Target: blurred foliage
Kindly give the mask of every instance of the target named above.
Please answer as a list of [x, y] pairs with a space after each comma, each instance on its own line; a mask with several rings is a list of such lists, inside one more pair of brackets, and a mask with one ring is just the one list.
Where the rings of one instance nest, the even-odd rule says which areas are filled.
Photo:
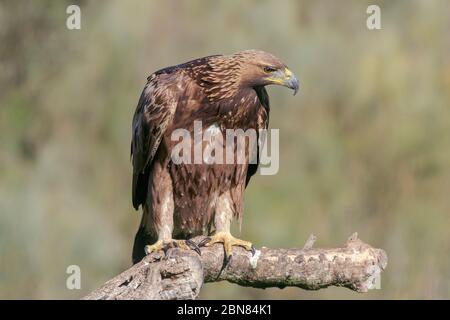
[[[201, 298], [450, 298], [450, 292], [450, 165], [450, 7], [447, 1], [226, 1], [24, 1], [2, 0], [0, 9], [0, 298], [79, 298], [130, 265], [131, 247], [140, 216], [131, 207], [131, 165], [129, 159], [130, 125], [136, 103], [148, 75], [156, 69], [206, 55], [256, 48], [271, 52], [283, 59], [301, 80], [301, 93], [294, 97], [285, 88], [269, 88], [272, 106], [271, 128], [281, 128], [280, 172], [274, 176], [256, 176], [246, 191], [246, 206], [241, 237], [253, 241], [258, 246], [301, 246], [311, 232], [318, 236], [317, 246], [340, 245], [355, 230], [363, 240], [388, 252], [389, 263], [381, 282], [382, 289], [361, 295], [337, 287], [310, 293], [299, 289], [250, 289], [226, 283], [208, 284], [202, 289]], [[365, 26], [367, 5], [378, 3], [382, 10], [382, 30], [370, 31]], [[82, 30], [66, 30], [66, 6], [73, 3], [81, 4]], [[80, 265], [82, 272], [82, 290], [66, 290], [66, 267], [72, 264]]]

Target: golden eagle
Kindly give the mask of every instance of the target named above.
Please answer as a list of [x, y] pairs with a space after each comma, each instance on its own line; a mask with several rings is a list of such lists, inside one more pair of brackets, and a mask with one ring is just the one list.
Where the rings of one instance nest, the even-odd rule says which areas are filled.
[[139, 262], [147, 253], [172, 247], [198, 250], [198, 246], [188, 239], [196, 235], [209, 234], [205, 241], [198, 245], [208, 245], [219, 242], [224, 244], [225, 259], [230, 260], [232, 246], [239, 246], [254, 251], [253, 245], [249, 242], [234, 238], [230, 233], [230, 225], [233, 217], [241, 219], [243, 211], [244, 189], [257, 170], [258, 162], [250, 164], [248, 152], [243, 163], [173, 163], [172, 153], [178, 141], [173, 141], [172, 133], [177, 129], [184, 129], [193, 134], [194, 121], [201, 121], [202, 128], [206, 130], [213, 128], [215, 132], [225, 136], [227, 129], [267, 129], [269, 117], [269, 99], [265, 86], [271, 84], [281, 85], [293, 89], [295, 94], [299, 88], [298, 80], [285, 64], [272, 54], [255, 50], [248, 50], [229, 55], [217, 55], [201, 58], [160, 70], [150, 75], [141, 95], [133, 118], [131, 152], [133, 168], [132, 191], [132, 202], [136, 210], [142, 205], [143, 214], [133, 247], [133, 263]]

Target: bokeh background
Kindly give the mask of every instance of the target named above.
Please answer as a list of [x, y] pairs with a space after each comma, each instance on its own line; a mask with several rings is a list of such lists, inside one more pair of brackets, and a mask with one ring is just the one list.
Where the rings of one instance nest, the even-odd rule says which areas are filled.
[[[131, 166], [129, 155], [132, 116], [147, 75], [159, 68], [207, 55], [256, 48], [271, 52], [283, 59], [301, 80], [300, 94], [294, 97], [286, 88], [269, 88], [272, 107], [270, 128], [280, 128], [280, 170], [276, 176], [255, 176], [247, 191], [241, 237], [253, 241], [257, 246], [286, 247], [301, 246], [311, 232], [318, 236], [317, 246], [338, 246], [356, 230], [365, 242], [386, 250], [389, 257], [388, 269], [382, 274], [381, 289], [360, 295], [344, 288], [330, 288], [313, 292], [296, 289], [251, 289], [227, 283], [206, 284], [200, 298], [268, 298], [273, 299], [358, 298], [450, 298], [450, 5], [448, 1], [312, 1], [26, 1], [2, 0], [0, 9], [0, 298], [60, 299], [79, 298], [130, 266], [131, 247], [140, 216], [131, 206]], [[382, 30], [369, 31], [366, 27], [366, 8], [370, 3], [381, 6]], [[73, 3], [81, 5], [82, 30], [66, 29], [66, 6]], [[79, 264], [82, 274], [82, 290], [66, 289], [66, 267]]]

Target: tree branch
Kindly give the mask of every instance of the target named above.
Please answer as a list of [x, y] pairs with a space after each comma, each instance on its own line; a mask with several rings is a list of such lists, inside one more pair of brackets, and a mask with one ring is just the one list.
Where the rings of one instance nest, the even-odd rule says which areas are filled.
[[[334, 248], [313, 248], [313, 244], [316, 238], [311, 234], [303, 249], [271, 249], [263, 247], [254, 256], [243, 248], [233, 247], [233, 256], [227, 267], [223, 269], [224, 254], [223, 247], [219, 244], [201, 248], [201, 256], [193, 252], [176, 249], [169, 250], [166, 255], [159, 253], [154, 253], [146, 257], [139, 263], [117, 276], [83, 298], [89, 300], [112, 299], [196, 299], [203, 283], [220, 281], [224, 280], [244, 286], [249, 286], [258, 288], [294, 286], [308, 290], [315, 290], [331, 286], [342, 286], [358, 292], [365, 292], [376, 287], [380, 278], [380, 274], [385, 268], [387, 264], [387, 256], [383, 250], [374, 248], [358, 239], [355, 232], [342, 247]], [[198, 237], [192, 240], [198, 243], [203, 237]]]

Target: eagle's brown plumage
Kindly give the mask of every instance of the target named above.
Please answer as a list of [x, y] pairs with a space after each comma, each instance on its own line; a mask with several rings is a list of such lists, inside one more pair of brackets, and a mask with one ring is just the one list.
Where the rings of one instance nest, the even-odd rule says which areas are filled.
[[213, 229], [221, 231], [229, 231], [229, 220], [233, 216], [238, 218], [242, 216], [244, 190], [251, 176], [255, 174], [258, 164], [249, 164], [248, 153], [244, 164], [174, 164], [171, 159], [171, 152], [178, 141], [171, 141], [171, 134], [175, 129], [184, 128], [192, 134], [194, 120], [201, 120], [204, 131], [213, 126], [218, 127], [223, 136], [226, 129], [267, 129], [269, 116], [269, 99], [264, 86], [270, 84], [281, 84], [297, 90], [298, 84], [296, 79], [279, 59], [270, 54], [261, 51], [249, 50], [230, 55], [218, 55], [206, 57], [157, 71], [150, 76], [141, 96], [133, 118], [131, 151], [133, 167], [132, 204], [137, 209], [142, 205], [143, 213], [141, 224], [135, 238], [132, 261], [137, 262], [144, 256], [144, 246], [158, 240], [183, 239], [209, 232]]

